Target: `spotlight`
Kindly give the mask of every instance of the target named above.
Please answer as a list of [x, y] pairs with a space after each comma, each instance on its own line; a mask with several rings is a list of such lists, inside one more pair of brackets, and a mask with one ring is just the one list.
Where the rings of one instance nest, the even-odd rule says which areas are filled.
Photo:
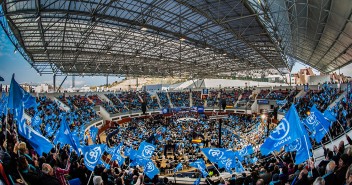
[[143, 31], [147, 31], [149, 29], [143, 26], [141, 29]]
[[181, 36], [180, 41], [185, 41], [186, 39], [182, 37]]
[[306, 115], [307, 113], [308, 117], [310, 115], [310, 111], [307, 111]]
[[107, 51], [106, 55], [107, 54], [110, 55], [111, 53], [111, 51]]

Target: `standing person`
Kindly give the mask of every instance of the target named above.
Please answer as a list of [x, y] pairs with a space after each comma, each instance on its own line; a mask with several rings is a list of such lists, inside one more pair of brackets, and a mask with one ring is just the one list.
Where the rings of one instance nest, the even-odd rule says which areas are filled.
[[226, 99], [224, 95], [221, 100], [221, 106], [223, 111], [225, 111], [226, 107]]
[[70, 168], [71, 163], [70, 162], [68, 158], [67, 161], [68, 161], [65, 169], [63, 169], [59, 167], [58, 166], [58, 161], [55, 161], [54, 164], [54, 173], [56, 177], [60, 182], [61, 185], [69, 185], [66, 179], [65, 180], [65, 175], [68, 174], [69, 174]]
[[142, 103], [142, 109], [143, 115], [145, 115], [147, 107], [147, 102], [145, 97], [144, 96]]
[[45, 184], [56, 185], [60, 185], [60, 181], [55, 177], [54, 176], [53, 168], [48, 164], [47, 163], [43, 163], [42, 166], [42, 177], [41, 175], [39, 182], [40, 180], [40, 184]]

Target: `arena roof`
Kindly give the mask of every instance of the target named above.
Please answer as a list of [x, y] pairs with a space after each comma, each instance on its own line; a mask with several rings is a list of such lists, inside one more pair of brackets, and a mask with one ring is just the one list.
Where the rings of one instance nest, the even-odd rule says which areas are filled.
[[313, 1], [299, 0], [197, 0], [147, 0], [143, 1], [127, 0], [69, 0], [65, 1], [57, 0], [0, 0], [2, 4], [0, 23], [16, 48], [30, 64], [34, 68], [41, 74], [74, 75], [102, 75], [115, 74], [137, 76], [177, 76], [210, 77], [221, 74], [230, 74], [235, 71], [276, 69], [281, 72], [285, 69], [291, 70], [295, 60], [299, 60], [323, 72], [328, 72], [350, 63], [352, 54], [349, 49], [352, 42], [350, 34], [352, 27], [350, 20], [352, 4], [349, 0], [334, 1], [330, 0]]

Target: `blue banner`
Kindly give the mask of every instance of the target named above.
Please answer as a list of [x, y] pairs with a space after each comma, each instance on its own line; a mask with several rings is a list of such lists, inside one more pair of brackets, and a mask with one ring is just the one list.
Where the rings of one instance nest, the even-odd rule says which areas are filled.
[[270, 135], [264, 142], [260, 148], [262, 155], [267, 155], [273, 151], [279, 151], [283, 146], [288, 144], [292, 142], [298, 138], [301, 138], [303, 134], [303, 129], [304, 129], [299, 118], [297, 111], [294, 105], [292, 105], [289, 110], [285, 116], [280, 122], [278, 126], [274, 129]]
[[86, 167], [91, 171], [93, 171], [95, 167], [101, 159], [101, 155], [103, 154], [105, 146], [104, 144], [99, 144], [101, 145], [92, 145], [83, 147], [84, 162]]
[[138, 151], [137, 150], [137, 155], [141, 156], [143, 158], [148, 159], [152, 157], [153, 153], [156, 148], [156, 146], [149, 143], [145, 141], [143, 141], [140, 145]]

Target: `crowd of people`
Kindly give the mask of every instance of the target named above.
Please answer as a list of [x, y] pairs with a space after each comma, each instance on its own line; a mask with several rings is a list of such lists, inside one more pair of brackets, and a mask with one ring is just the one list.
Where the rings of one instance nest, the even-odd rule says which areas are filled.
[[[293, 101], [301, 119], [306, 118], [311, 107], [315, 104], [321, 112], [329, 108], [338, 121], [333, 122], [329, 132], [321, 143], [325, 143], [341, 135], [348, 141], [348, 146], [343, 141], [336, 146], [329, 148], [322, 144], [311, 141], [314, 146], [322, 146], [324, 150], [324, 160], [316, 164], [313, 157], [300, 164], [295, 164], [295, 152], [288, 152], [282, 151], [273, 155], [262, 156], [258, 148], [278, 124], [273, 114], [263, 115], [228, 114], [227, 118], [217, 119], [211, 119], [212, 115], [200, 114], [195, 112], [183, 111], [171, 114], [162, 114], [132, 118], [129, 122], [106, 129], [102, 134], [108, 139], [104, 140], [99, 136], [95, 142], [114, 147], [123, 144], [120, 155], [125, 158], [125, 163], [120, 165], [115, 161], [111, 161], [111, 155], [106, 151], [101, 159], [102, 163], [96, 166], [92, 175], [85, 165], [84, 156], [75, 152], [67, 145], [63, 146], [57, 145], [48, 153], [38, 154], [27, 140], [17, 134], [17, 125], [11, 115], [1, 115], [0, 154], [0, 183], [6, 184], [24, 184], [24, 180], [30, 184], [74, 184], [78, 181], [82, 184], [110, 184], [127, 185], [157, 184], [161, 185], [170, 183], [167, 176], [187, 177], [197, 179], [201, 173], [189, 165], [200, 158], [206, 162], [208, 175], [200, 184], [273, 184], [277, 185], [290, 184], [296, 185], [323, 184], [347, 185], [352, 184], [352, 140], [345, 132], [351, 130], [352, 110], [352, 94], [349, 93], [332, 107], [328, 108], [341, 94], [339, 90], [324, 84], [319, 91], [309, 91], [306, 95], [299, 99], [294, 98], [298, 92], [283, 91], [274, 91], [275, 97]], [[99, 117], [94, 110], [94, 105], [104, 105], [104, 101], [98, 100], [93, 96], [62, 96], [58, 98], [69, 107], [71, 111], [64, 111], [59, 104], [42, 95], [37, 98], [38, 107], [24, 110], [31, 116], [41, 121], [31, 121], [27, 123], [49, 140], [53, 141], [63, 117], [67, 118], [70, 130], [79, 133], [80, 145], [88, 145], [84, 126]], [[213, 163], [200, 151], [204, 148], [224, 148], [234, 151], [238, 151], [250, 145], [254, 147], [254, 154], [245, 156], [242, 162], [243, 170], [237, 171], [231, 170], [232, 174], [230, 178], [225, 178], [223, 174], [230, 171]], [[144, 174], [144, 167], [132, 165], [132, 161], [124, 149], [129, 148], [137, 150], [143, 141], [154, 144], [156, 148], [151, 158], [161, 173], [150, 178]], [[189, 92], [182, 93], [169, 93], [172, 103], [181, 106], [189, 104]], [[159, 107], [157, 99], [141, 93], [140, 98], [134, 95], [132, 99], [140, 102], [134, 102], [135, 110], [142, 101], [146, 100], [148, 107]], [[166, 93], [158, 93], [161, 105], [170, 104]], [[119, 101], [116, 97], [125, 101], [128, 95], [111, 95], [106, 95], [112, 102]], [[184, 166], [177, 172], [173, 171], [180, 162]], [[271, 92], [262, 92], [260, 96], [270, 97]], [[230, 94], [224, 93], [226, 97], [235, 97], [234, 90]], [[249, 99], [247, 91], [242, 93], [244, 100]], [[213, 91], [214, 97], [219, 93]], [[197, 102], [192, 95], [193, 103]]]
[[168, 92], [168, 93], [170, 97], [170, 99], [174, 107], [189, 107], [190, 105], [190, 92], [188, 91], [184, 92]]

